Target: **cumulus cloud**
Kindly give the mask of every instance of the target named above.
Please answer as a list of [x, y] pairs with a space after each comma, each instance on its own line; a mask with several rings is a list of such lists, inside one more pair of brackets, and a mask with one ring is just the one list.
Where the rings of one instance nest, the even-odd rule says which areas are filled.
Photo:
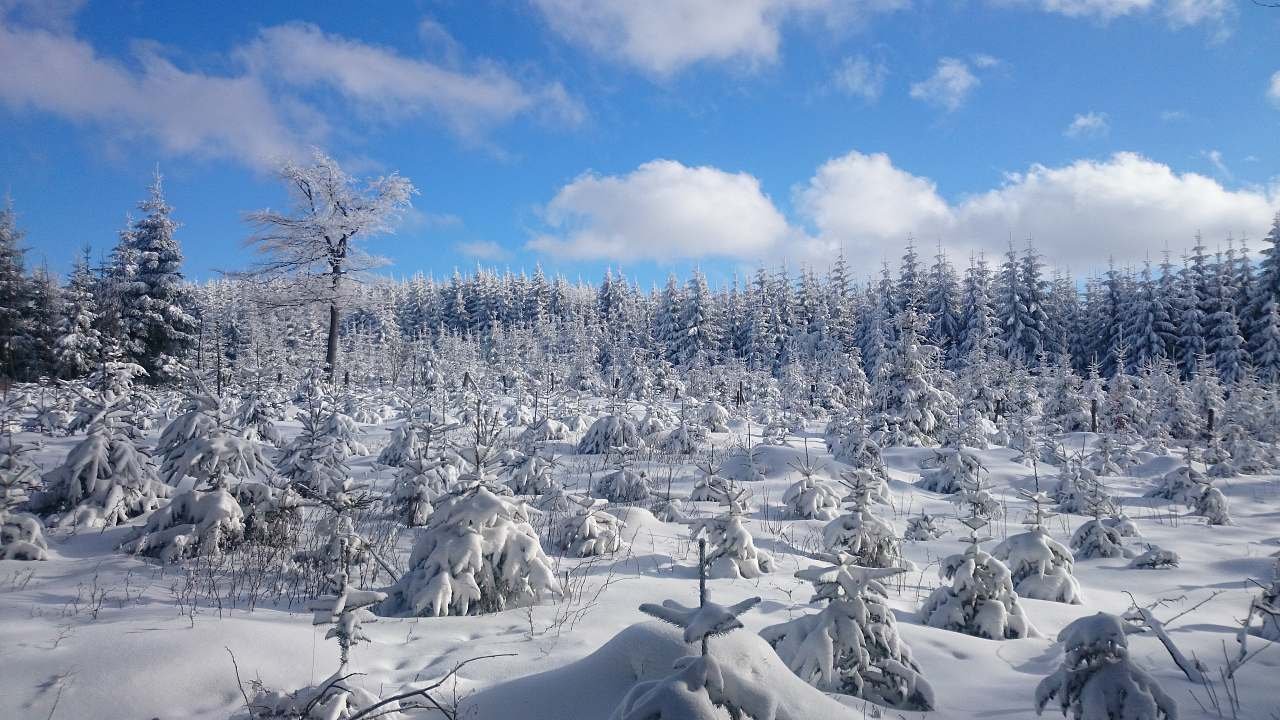
[[1108, 117], [1106, 113], [1090, 111], [1084, 114], [1077, 114], [1072, 121], [1064, 131], [1064, 135], [1071, 138], [1095, 137], [1107, 134], [1110, 130]]
[[654, 160], [625, 175], [613, 176], [585, 173], [561, 189], [544, 209], [548, 230], [529, 241], [529, 249], [568, 259], [650, 260], [660, 262], [713, 257], [758, 258], [776, 251], [792, 233], [785, 218], [763, 192], [757, 179], [747, 173], [732, 173], [710, 167], [689, 167], [673, 160]]
[[882, 94], [888, 71], [887, 67], [883, 61], [872, 61], [863, 56], [846, 57], [834, 74], [833, 84], [836, 89], [843, 93], [860, 98], [869, 103], [875, 103]]
[[[134, 42], [129, 64], [107, 56], [72, 34], [64, 12], [38, 24], [21, 21], [26, 4], [0, 0], [0, 51], [0, 103], [14, 110], [44, 112], [103, 129], [109, 141], [150, 139], [168, 154], [227, 157], [258, 168], [326, 139], [333, 123], [350, 123], [355, 115], [364, 121], [394, 122], [425, 115], [436, 116], [459, 137], [476, 140], [492, 127], [525, 115], [544, 116], [556, 123], [577, 124], [585, 115], [581, 105], [556, 82], [541, 87], [515, 79], [497, 65], [481, 61], [465, 68], [438, 64], [320, 31], [316, 26], [298, 23], [265, 28], [250, 43], [229, 51], [233, 72], [216, 73], [181, 67], [170, 59], [159, 44]], [[334, 93], [343, 99], [334, 113]]]
[[970, 93], [980, 85], [980, 80], [971, 70], [968, 63], [960, 59], [948, 57], [940, 59], [934, 73], [928, 79], [911, 84], [910, 94], [912, 98], [936, 105], [950, 112], [958, 110], [967, 99]]
[[848, 25], [877, 12], [888, 12], [907, 6], [910, 0], [869, 0], [855, 4], [831, 0], [704, 0], [692, 3], [681, 0], [534, 0], [534, 4], [557, 34], [602, 55], [612, 57], [652, 75], [666, 77], [696, 63], [734, 61], [754, 68], [777, 60], [783, 23], [791, 19], [819, 16], [827, 25]]
[[[923, 239], [939, 239], [956, 254], [974, 250], [998, 253], [1010, 239], [1031, 238], [1052, 261], [1081, 269], [1099, 268], [1113, 255], [1119, 262], [1134, 261], [1169, 246], [1176, 249], [1186, 244], [1197, 230], [1209, 238], [1264, 232], [1280, 204], [1280, 194], [1274, 189], [1228, 189], [1212, 178], [1194, 173], [1183, 173], [1134, 153], [1118, 153], [1103, 161], [1079, 160], [1059, 168], [1033, 164], [1026, 172], [1008, 174], [1001, 186], [951, 202], [942, 200], [933, 182], [894, 167], [886, 156], [853, 153], [826, 163], [808, 184], [797, 191], [801, 214], [813, 226], [817, 240], [829, 247], [845, 246], [892, 253], [910, 232]], [[865, 189], [886, 182], [893, 188], [891, 199], [881, 198]]]

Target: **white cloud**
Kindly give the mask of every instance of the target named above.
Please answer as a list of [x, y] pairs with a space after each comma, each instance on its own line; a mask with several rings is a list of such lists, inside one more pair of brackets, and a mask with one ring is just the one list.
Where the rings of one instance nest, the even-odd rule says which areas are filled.
[[1108, 117], [1106, 113], [1090, 111], [1084, 114], [1077, 114], [1072, 121], [1064, 131], [1065, 136], [1073, 138], [1095, 137], [1107, 134], [1110, 130]]
[[137, 71], [99, 55], [93, 47], [78, 39], [40, 29], [18, 29], [0, 24], [0, 101], [12, 108], [48, 112], [76, 121], [98, 124], [122, 136], [146, 136], [157, 142], [167, 153], [229, 156], [258, 167], [270, 157], [293, 152], [306, 137], [290, 129], [288, 116], [257, 78], [216, 76], [182, 70], [147, 46], [136, 48]]
[[752, 68], [773, 63], [777, 59], [783, 22], [796, 18], [819, 17], [829, 25], [848, 25], [876, 12], [889, 12], [907, 6], [910, 0], [870, 0], [856, 4], [830, 0], [665, 0], [533, 0], [555, 33], [600, 54], [610, 56], [657, 77], [667, 77], [699, 62], [734, 62]]
[[466, 69], [440, 65], [320, 31], [313, 25], [291, 24], [266, 28], [247, 45], [229, 50], [233, 72], [212, 73], [178, 66], [157, 43], [134, 42], [130, 64], [105, 56], [87, 42], [70, 34], [69, 20], [59, 15], [41, 23], [55, 29], [13, 20], [27, 4], [0, 0], [0, 91], [0, 103], [16, 110], [45, 112], [102, 129], [110, 143], [150, 139], [166, 154], [228, 157], [254, 167], [267, 167], [279, 156], [296, 154], [308, 145], [322, 143], [335, 128], [357, 121], [393, 122], [434, 114], [460, 137], [475, 141], [493, 126], [534, 114], [556, 123], [577, 124], [586, 116], [582, 106], [557, 83], [539, 87], [517, 80], [492, 63], [481, 61]]
[[1267, 91], [1267, 96], [1270, 101], [1278, 107], [1280, 107], [1280, 71], [1276, 71], [1271, 77]]
[[1169, 27], [1176, 30], [1201, 25], [1210, 29], [1214, 39], [1220, 40], [1228, 36], [1230, 22], [1234, 17], [1236, 10], [1231, 0], [990, 0], [993, 5], [1018, 6], [1031, 6], [1046, 12], [1074, 18], [1091, 19], [1106, 23], [1121, 17], [1144, 14], [1157, 11], [1162, 15]]
[[[806, 186], [797, 192], [801, 214], [813, 227], [817, 241], [826, 248], [851, 247], [895, 256], [908, 233], [930, 240], [938, 237], [950, 251], [960, 254], [973, 250], [1000, 253], [1010, 237], [1019, 240], [1030, 236], [1051, 261], [1081, 270], [1101, 268], [1112, 255], [1120, 262], [1135, 261], [1168, 245], [1176, 250], [1200, 230], [1208, 239], [1265, 232], [1280, 203], [1280, 192], [1254, 188], [1229, 190], [1213, 179], [1196, 173], [1177, 173], [1168, 166], [1132, 153], [1118, 153], [1103, 161], [1079, 160], [1061, 167], [1032, 166], [1024, 173], [1010, 173], [999, 187], [948, 203], [941, 198], [933, 182], [894, 167], [885, 155], [863, 155], [856, 152], [826, 163]], [[886, 197], [869, 188], [891, 187]]]
[[870, 103], [876, 102], [882, 94], [888, 70], [883, 61], [872, 61], [863, 56], [845, 58], [833, 76], [833, 83], [836, 89], [846, 94], [858, 97]]
[[966, 62], [957, 58], [943, 57], [939, 62], [932, 76], [925, 80], [912, 84], [910, 90], [910, 97], [939, 106], [950, 112], [957, 110], [961, 107], [971, 92], [979, 86], [981, 81], [975, 76]]
[[689, 167], [672, 160], [654, 160], [623, 176], [607, 176], [587, 172], [561, 189], [546, 207], [545, 216], [549, 231], [530, 240], [527, 247], [550, 255], [574, 259], [649, 260], [660, 262], [711, 257], [758, 258], [776, 251], [791, 234], [787, 221], [761, 189], [758, 179], [746, 173], [732, 173], [710, 167]]
[[1189, 116], [1187, 112], [1183, 110], [1165, 110], [1160, 113], [1160, 119], [1164, 122], [1179, 122], [1187, 120]]
[[457, 251], [466, 256], [481, 260], [496, 261], [508, 257], [508, 251], [497, 243], [492, 241], [459, 242], [455, 247]]
[[[325, 33], [312, 24], [293, 23], [264, 29], [254, 41], [237, 53], [253, 74], [271, 78], [275, 82], [292, 87], [325, 87], [339, 92], [355, 103], [356, 111], [371, 112], [377, 117], [399, 119], [425, 113], [440, 115], [457, 134], [470, 138], [484, 133], [490, 126], [508, 121], [515, 116], [543, 104], [562, 105], [571, 101], [558, 83], [546, 89], [529, 89], [495, 66], [483, 63], [471, 71], [460, 71], [420, 59], [406, 57], [392, 50]], [[580, 108], [570, 109], [565, 117], [580, 117]]]

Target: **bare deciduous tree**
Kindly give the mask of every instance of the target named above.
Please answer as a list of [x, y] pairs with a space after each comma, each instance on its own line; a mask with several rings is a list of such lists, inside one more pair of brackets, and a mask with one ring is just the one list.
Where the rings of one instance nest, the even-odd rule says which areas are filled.
[[345, 173], [332, 158], [315, 149], [310, 164], [302, 165], [290, 160], [283, 163], [278, 173], [290, 191], [294, 205], [287, 214], [266, 209], [250, 213], [246, 219], [259, 230], [245, 242], [263, 257], [259, 262], [241, 276], [264, 282], [287, 279], [293, 300], [329, 303], [329, 317], [325, 364], [330, 383], [336, 374], [338, 338], [344, 279], [386, 263], [385, 259], [367, 253], [355, 243], [360, 239], [391, 231], [403, 211], [411, 205], [411, 196], [418, 192], [409, 180], [394, 173], [362, 183]]

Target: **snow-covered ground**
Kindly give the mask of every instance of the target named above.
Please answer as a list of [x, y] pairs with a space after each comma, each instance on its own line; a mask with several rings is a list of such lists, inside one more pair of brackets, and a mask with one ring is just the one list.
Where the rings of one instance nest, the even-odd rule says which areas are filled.
[[[1120, 615], [1132, 604], [1163, 603], [1152, 612], [1164, 620], [1204, 600], [1209, 601], [1166, 628], [1180, 650], [1202, 661], [1215, 687], [1190, 683], [1150, 632], [1130, 639], [1131, 656], [1178, 702], [1181, 717], [1275, 718], [1280, 710], [1280, 649], [1265, 649], [1237, 672], [1231, 686], [1241, 705], [1233, 710], [1217, 670], [1236, 652], [1236, 630], [1258, 588], [1248, 578], [1270, 582], [1280, 527], [1280, 482], [1275, 476], [1239, 476], [1216, 481], [1230, 503], [1232, 525], [1210, 526], [1183, 506], [1142, 496], [1157, 478], [1184, 463], [1180, 451], [1160, 458], [1143, 453], [1129, 475], [1104, 479], [1142, 536], [1125, 540], [1136, 553], [1150, 543], [1180, 555], [1178, 568], [1131, 570], [1129, 558], [1077, 559], [1073, 569], [1083, 591], [1082, 605], [1020, 599], [1039, 636], [1000, 642], [922, 625], [917, 610], [940, 580], [939, 559], [964, 550], [956, 508], [947, 497], [915, 488], [933, 448], [888, 448], [882, 453], [890, 476], [889, 503], [875, 510], [901, 534], [909, 518], [926, 511], [948, 531], [938, 540], [902, 542], [903, 554], [917, 568], [886, 581], [899, 632], [935, 693], [938, 718], [1031, 718], [1036, 685], [1061, 664], [1063, 652], [1054, 636], [1071, 621], [1101, 611]], [[300, 604], [264, 603], [252, 610], [198, 596], [199, 573], [116, 550], [144, 520], [104, 530], [50, 530], [47, 561], [0, 561], [0, 718], [226, 718], [242, 711], [245, 701], [236, 679], [251, 694], [255, 683], [286, 691], [321, 681], [338, 669], [338, 649]], [[570, 559], [543, 543], [568, 593], [528, 606], [480, 616], [380, 619], [364, 626], [371, 641], [353, 648], [348, 681], [382, 697], [440, 678], [469, 657], [501, 655], [466, 665], [439, 693], [465, 718], [566, 720], [607, 717], [635, 682], [667, 675], [673, 659], [688, 652], [675, 630], [653, 623], [637, 606], [671, 599], [697, 603], [697, 548], [685, 523], [660, 521], [644, 506], [612, 505], [605, 509], [624, 522], [622, 549], [600, 558]], [[755, 579], [709, 579], [709, 597], [725, 605], [758, 595], [764, 601], [741, 617], [745, 630], [710, 640], [711, 653], [727, 665], [769, 671], [757, 679], [785, 695], [801, 683], [754, 632], [813, 611], [812, 587], [792, 574], [813, 565], [826, 521], [790, 519], [781, 500], [808, 456], [820, 479], [835, 480], [846, 467], [827, 454], [818, 422], [780, 445], [757, 445], [762, 480], [738, 484], [752, 491], [745, 523], [758, 549], [772, 556], [772, 570]], [[1031, 468], [1015, 461], [1013, 449], [978, 450], [992, 494], [1006, 507], [985, 548], [1020, 530], [1029, 505], [1015, 493], [1037, 485]], [[646, 472], [661, 495], [687, 499], [701, 474], [693, 465], [701, 456], [640, 456], [630, 466]], [[573, 455], [573, 442], [553, 443], [556, 479], [580, 493], [609, 470], [601, 457]], [[372, 453], [350, 460], [354, 477], [388, 490], [395, 472], [374, 463], [396, 422], [361, 424], [362, 440]], [[875, 707], [846, 695], [810, 706], [803, 717], [873, 717]], [[46, 470], [57, 464], [78, 437], [50, 438], [24, 433], [18, 439], [44, 443], [34, 459]], [[1046, 522], [1052, 537], [1065, 544], [1086, 517], [1062, 514]], [[709, 442], [722, 450], [746, 436], [745, 422], [736, 417]], [[417, 530], [403, 529], [392, 564], [402, 570]], [[675, 503], [693, 518], [717, 513], [715, 503]], [[1076, 433], [1063, 440], [1073, 449], [1093, 447], [1097, 436]], [[1039, 464], [1041, 488], [1056, 485], [1057, 467]], [[885, 709], [886, 717], [920, 717], [919, 713]], [[296, 422], [281, 423], [286, 436], [298, 432]]]

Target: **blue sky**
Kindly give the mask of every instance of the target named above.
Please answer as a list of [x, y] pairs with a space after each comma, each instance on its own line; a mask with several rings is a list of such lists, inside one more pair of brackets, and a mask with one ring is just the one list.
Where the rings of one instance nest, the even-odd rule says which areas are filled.
[[1053, 263], [1081, 272], [1185, 247], [1198, 229], [1215, 248], [1234, 238], [1263, 236], [1280, 202], [1280, 10], [1227, 0], [1000, 0], [977, 2], [786, 0], [540, 0], [338, 3], [101, 2], [0, 0], [0, 183], [12, 196], [35, 260], [63, 272], [80, 244], [106, 250], [159, 163], [179, 221], [191, 276], [245, 265], [243, 212], [285, 202], [271, 171], [274, 160], [320, 146], [359, 176], [400, 171], [422, 191], [397, 235], [372, 241], [369, 247], [396, 260], [391, 272], [449, 272], [475, 264], [546, 269], [595, 280], [610, 264], [647, 283], [699, 264], [716, 280], [760, 263], [823, 266], [842, 248], [862, 274], [899, 255], [908, 235], [929, 255], [939, 242], [958, 259], [1032, 236]]

